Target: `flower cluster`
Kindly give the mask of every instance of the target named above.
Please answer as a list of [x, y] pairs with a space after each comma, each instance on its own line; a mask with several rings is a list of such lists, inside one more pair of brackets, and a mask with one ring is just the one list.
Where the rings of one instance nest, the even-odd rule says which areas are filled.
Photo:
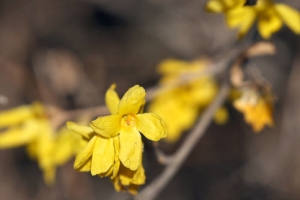
[[287, 25], [291, 30], [297, 34], [300, 34], [300, 13], [296, 10], [284, 4], [280, 3], [275, 3], [271, 0], [259, 0], [253, 5], [247, 5], [246, 0], [209, 0], [206, 5], [206, 9], [210, 12], [214, 12], [219, 13], [223, 12], [225, 15], [227, 24], [230, 28], [234, 28], [238, 27], [239, 31], [239, 37], [243, 37], [250, 29], [257, 20], [258, 30], [261, 36], [266, 39], [270, 38], [272, 34], [278, 31], [283, 25], [283, 23]]
[[79, 151], [83, 145], [79, 137], [73, 135], [67, 128], [63, 128], [56, 133], [53, 130], [48, 117], [42, 104], [36, 102], [31, 105], [25, 105], [6, 111], [0, 113], [0, 149], [25, 146], [30, 157], [38, 161], [39, 167], [44, 171], [44, 179], [47, 184], [52, 184], [55, 179], [56, 166], [62, 165]]
[[270, 92], [266, 92], [262, 93], [255, 89], [251, 88], [245, 88], [242, 92], [241, 96], [237, 99], [234, 102], [234, 106], [236, 109], [244, 114], [245, 121], [250, 124], [255, 132], [258, 132], [262, 130], [266, 125], [271, 126], [273, 126], [273, 119], [272, 115], [273, 111], [273, 105], [274, 99], [271, 94]]
[[74, 168], [79, 171], [83, 172], [90, 171], [92, 175], [98, 175], [101, 177], [110, 177], [117, 191], [126, 190], [134, 194], [137, 192], [138, 186], [144, 184], [145, 178], [144, 169], [142, 163], [143, 142], [142, 144], [141, 132], [148, 140], [157, 141], [166, 136], [166, 127], [163, 121], [158, 115], [151, 113], [142, 113], [145, 102], [145, 89], [137, 85], [129, 89], [120, 100], [118, 95], [115, 91], [115, 85], [112, 85], [106, 93], [106, 104], [112, 115], [100, 117], [90, 123], [90, 126], [81, 126], [71, 122], [68, 123], [68, 128], [81, 135], [83, 139], [88, 142], [84, 148], [76, 157]]
[[[163, 76], [160, 82], [163, 91], [158, 94], [149, 105], [149, 111], [156, 113], [163, 118], [166, 123], [168, 130], [168, 134], [166, 138], [167, 141], [172, 142], [177, 141], [183, 132], [184, 131], [190, 129], [193, 125], [199, 114], [214, 98], [218, 91], [218, 85], [213, 77], [206, 75], [200, 75], [200, 73], [205, 73], [204, 71], [209, 61], [205, 59], [190, 62], [174, 59], [167, 59], [158, 66], [158, 72]], [[227, 110], [224, 108], [220, 108], [215, 116], [215, 121], [221, 124], [226, 122], [227, 118]], [[185, 78], [190, 78], [189, 80], [179, 85], [177, 82]], [[200, 77], [192, 78], [188, 76], [193, 76], [198, 73]]]

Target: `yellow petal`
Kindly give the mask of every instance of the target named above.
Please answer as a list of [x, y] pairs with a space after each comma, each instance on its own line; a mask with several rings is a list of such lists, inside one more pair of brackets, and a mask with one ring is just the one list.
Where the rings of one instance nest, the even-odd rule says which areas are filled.
[[119, 181], [119, 177], [115, 177], [117, 178], [112, 179], [112, 181], [114, 185], [115, 190], [119, 192], [120, 191], [123, 189], [122, 186], [121, 186]]
[[285, 24], [293, 31], [298, 34], [300, 34], [300, 15], [299, 11], [296, 10], [284, 4], [275, 4], [275, 9], [278, 13], [282, 19]]
[[115, 162], [113, 168], [112, 174], [111, 175], [111, 179], [114, 179], [118, 174], [120, 169], [121, 163], [119, 159], [116, 161]]
[[17, 125], [32, 117], [33, 117], [34, 114], [31, 106], [19, 106], [19, 107], [9, 110], [0, 112], [0, 128], [4, 127], [6, 126]]
[[76, 168], [77, 171], [82, 172], [89, 172], [91, 169], [91, 160], [93, 159], [90, 158], [84, 162], [79, 168]]
[[114, 179], [117, 175], [119, 171], [120, 167], [120, 161], [119, 156], [120, 148], [119, 137], [115, 137], [113, 138], [114, 146], [115, 154], [114, 163], [114, 167], [113, 172], [111, 178], [112, 179]]
[[259, 16], [258, 23], [258, 30], [261, 36], [266, 39], [270, 38], [273, 33], [278, 31], [282, 26], [282, 22], [278, 15], [277, 16], [274, 10], [268, 10], [267, 12], [260, 17]]
[[226, 13], [226, 21], [228, 26], [232, 28], [234, 27], [238, 27], [239, 29], [239, 38], [243, 37], [250, 29], [252, 26], [255, 20], [256, 16], [256, 12], [255, 10], [251, 8], [241, 7], [242, 8], [238, 8], [231, 10], [230, 11]]
[[116, 86], [116, 84], [112, 84], [108, 90], [107, 91], [105, 97], [105, 101], [108, 108], [111, 114], [117, 114], [118, 112], [118, 105], [120, 101], [120, 99], [118, 95], [115, 90]]
[[106, 172], [107, 171], [110, 169], [114, 162], [114, 148], [113, 139], [105, 139], [98, 136], [97, 137], [94, 147], [92, 158], [91, 174], [94, 175]]
[[255, 20], [255, 15], [253, 11], [250, 15], [250, 12], [249, 15], [245, 17], [245, 18], [241, 24], [240, 23], [239, 29], [239, 33], [238, 37], [241, 38], [245, 36], [243, 35], [246, 35], [249, 31], [253, 25]]
[[137, 122], [136, 123], [136, 127], [140, 132], [144, 134], [144, 136], [148, 138], [149, 140], [156, 141], [160, 140], [162, 138], [166, 137], [167, 131], [165, 123], [161, 118], [161, 117], [156, 114], [152, 113], [145, 113], [143, 114], [138, 114], [136, 117]]
[[67, 128], [75, 133], [80, 135], [84, 138], [89, 140], [93, 135], [94, 132], [92, 128], [88, 126], [79, 125], [73, 122], [69, 121], [67, 123]]
[[158, 66], [157, 70], [159, 74], [164, 75], [178, 74], [188, 70], [187, 69], [190, 67], [191, 63], [183, 60], [177, 59], [170, 59], [163, 60]]
[[85, 140], [83, 140], [81, 136], [74, 133], [65, 127], [64, 126], [57, 134], [54, 143], [55, 147], [53, 149], [53, 153], [52, 158], [57, 165], [61, 165], [65, 163], [72, 157], [78, 153], [80, 151], [86, 146], [88, 142]]
[[85, 148], [81, 151], [80, 151], [76, 157], [74, 164], [74, 168], [76, 169], [80, 169], [85, 163], [87, 160], [91, 158], [93, 151], [97, 136], [94, 136], [88, 143]]
[[32, 103], [32, 108], [35, 115], [36, 116], [41, 117], [45, 116], [45, 109], [42, 103], [41, 103], [37, 101]]
[[130, 185], [131, 182], [135, 172], [137, 172], [132, 170], [131, 170], [122, 165], [121, 165], [119, 174], [119, 178], [122, 185], [126, 186]]
[[225, 124], [228, 120], [228, 110], [224, 107], [222, 107], [218, 109], [214, 115], [214, 119], [215, 123], [220, 124]]
[[131, 184], [128, 189], [128, 190], [131, 194], [136, 195], [138, 192], [137, 191], [140, 186], [140, 185]]
[[111, 166], [108, 171], [107, 171], [103, 173], [98, 174], [98, 176], [102, 178], [105, 177], [111, 177], [113, 173], [114, 170], [114, 166]]
[[224, 11], [225, 10], [225, 6], [223, 2], [219, 0], [210, 0], [206, 3], [205, 8], [205, 10], [209, 12], [219, 13]]
[[119, 114], [122, 116], [128, 114], [137, 114], [140, 110], [140, 109], [143, 105], [145, 101], [146, 92], [145, 92], [144, 88], [137, 85], [136, 85], [132, 87], [124, 94], [119, 104]]
[[142, 164], [141, 164], [135, 173], [133, 177], [131, 182], [132, 184], [141, 185], [145, 183], [146, 176], [145, 175], [145, 171]]
[[17, 128], [13, 128], [3, 132], [0, 135], [0, 148], [7, 148], [16, 147], [20, 146], [25, 145], [35, 139], [37, 135], [39, 132], [38, 128], [38, 124], [34, 121], [30, 120], [31, 121], [27, 121], [23, 126]]
[[139, 166], [141, 163], [141, 159], [143, 146], [140, 133], [134, 128], [123, 128], [120, 133], [119, 137], [120, 141], [120, 152], [119, 157], [124, 166], [132, 170], [136, 170]]
[[49, 185], [53, 185], [55, 181], [56, 168], [52, 166], [44, 170], [43, 177], [44, 179], [46, 184]]
[[91, 128], [98, 134], [106, 138], [110, 138], [116, 136], [120, 131], [121, 117], [118, 115], [111, 115], [109, 116], [99, 117], [95, 120], [90, 123]]
[[244, 5], [246, 1], [244, 0], [209, 0], [206, 5], [205, 9], [209, 12], [216, 12], [214, 13], [224, 12], [240, 7], [244, 7]]

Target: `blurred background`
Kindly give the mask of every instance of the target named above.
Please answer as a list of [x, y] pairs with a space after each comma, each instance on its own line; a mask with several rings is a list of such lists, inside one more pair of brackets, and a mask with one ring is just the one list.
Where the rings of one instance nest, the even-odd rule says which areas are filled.
[[[0, 111], [37, 100], [66, 109], [84, 108], [104, 104], [104, 92], [113, 83], [118, 83], [117, 91], [122, 94], [135, 83], [147, 88], [155, 85], [159, 78], [155, 68], [161, 60], [172, 57], [191, 60], [204, 55], [213, 57], [224, 51], [228, 51], [237, 40], [235, 31], [227, 29], [222, 15], [210, 14], [206, 13], [203, 8], [206, 1], [202, 0], [21, 0], [0, 0]], [[300, 199], [300, 133], [300, 81], [300, 37], [295, 35], [286, 27], [271, 38], [277, 48], [276, 55], [251, 59], [248, 64], [261, 70], [263, 74], [272, 85], [277, 98], [275, 109], [275, 125], [272, 129], [268, 128], [258, 134], [254, 134], [249, 126], [245, 124], [241, 114], [234, 110], [230, 104], [227, 105], [230, 112], [229, 122], [224, 126], [211, 125], [203, 138], [190, 155], [182, 168], [157, 198], [177, 200], [184, 199], [232, 199], [259, 200]], [[0, 199], [63, 199], [129, 199], [130, 195], [122, 193], [116, 193], [108, 178], [93, 177], [88, 173], [78, 173], [73, 170], [73, 160], [58, 169], [56, 183], [53, 187], [48, 187], [43, 183], [42, 174], [35, 162], [29, 159], [23, 148], [0, 150]], [[164, 167], [156, 161], [151, 144], [146, 142], [144, 160], [147, 179], [146, 185], [159, 174]], [[180, 141], [172, 146], [162, 143], [162, 147], [170, 153], [180, 145]], [[300, 6], [297, 0], [283, 1], [300, 11]]]

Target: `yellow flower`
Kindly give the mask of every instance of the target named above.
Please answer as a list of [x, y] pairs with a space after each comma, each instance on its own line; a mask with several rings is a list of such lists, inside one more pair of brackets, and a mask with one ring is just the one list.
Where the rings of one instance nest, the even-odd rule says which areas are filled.
[[17, 147], [26, 144], [31, 141], [35, 139], [39, 133], [40, 129], [44, 130], [44, 126], [49, 126], [48, 121], [45, 119], [44, 112], [42, 105], [38, 103], [34, 103], [33, 105], [27, 106], [20, 106], [16, 108], [6, 111], [0, 112], [0, 128], [5, 129], [1, 131], [0, 140], [0, 148], [8, 148]]
[[67, 125], [69, 129], [81, 136], [83, 140], [88, 142], [84, 148], [80, 151], [76, 157], [74, 164], [75, 169], [81, 172], [86, 172], [91, 171], [91, 175], [97, 175], [101, 177], [110, 177], [115, 187], [116, 191], [128, 191], [135, 195], [139, 186], [145, 183], [145, 175], [143, 167], [141, 163], [136, 170], [131, 170], [125, 167], [120, 161], [119, 156], [120, 148], [119, 137], [117, 136], [110, 138], [104, 138], [95, 133], [89, 126], [85, 126], [79, 125], [73, 122], [68, 122]]
[[272, 115], [273, 111], [273, 97], [269, 94], [261, 94], [255, 90], [251, 89], [247, 89], [242, 92], [242, 96], [234, 101], [234, 107], [238, 110], [244, 114], [245, 121], [250, 124], [255, 132], [259, 132], [260, 131], [267, 125], [269, 126], [273, 126], [273, 119]]
[[115, 85], [112, 85], [106, 93], [106, 103], [112, 115], [108, 116], [100, 117], [92, 122], [90, 126], [82, 126], [72, 122], [67, 123], [68, 128], [79, 135], [86, 141], [86, 145], [77, 155], [74, 164], [74, 168], [79, 171], [84, 172], [90, 171], [92, 175], [97, 175], [101, 177], [110, 177], [117, 191], [127, 190], [133, 194], [136, 194], [138, 187], [145, 183], [145, 174], [142, 162], [142, 156], [143, 144], [141, 140], [141, 136], [139, 132], [141, 132], [149, 139], [156, 141], [165, 136], [166, 132], [165, 124], [158, 115], [149, 113], [141, 114], [145, 101], [145, 92], [143, 88], [137, 85], [129, 89], [125, 94], [121, 100], [115, 91]]
[[91, 122], [90, 126], [101, 138], [110, 139], [117, 136], [120, 144], [119, 157], [123, 165], [133, 171], [137, 170], [141, 163], [143, 147], [140, 132], [147, 138], [153, 141], [157, 141], [166, 136], [166, 129], [165, 124], [158, 115], [151, 113], [145, 113], [141, 114], [145, 101], [145, 91], [142, 87], [135, 85], [126, 92], [120, 101], [115, 89], [115, 85], [112, 85], [106, 94], [106, 103], [112, 115], [108, 116], [100, 117]]
[[231, 28], [239, 27], [239, 37], [242, 37], [250, 30], [256, 19], [258, 23], [258, 30], [261, 36], [266, 39], [270, 38], [272, 34], [278, 31], [282, 26], [284, 22], [291, 30], [297, 34], [300, 34], [300, 13], [296, 10], [284, 4], [280, 3], [274, 4], [272, 0], [258, 0], [255, 5], [247, 6], [245, 4], [246, 0], [209, 0], [206, 5], [206, 9], [211, 12], [224, 12], [226, 17], [227, 25]]
[[51, 164], [49, 154], [51, 150], [53, 142], [53, 138], [52, 129], [50, 125], [49, 121], [46, 116], [43, 106], [39, 103], [35, 103], [27, 106], [22, 106], [0, 113], [0, 128], [4, 128], [0, 135], [0, 148], [10, 148], [22, 146], [26, 145], [28, 152], [30, 156], [38, 161], [40, 167], [44, 172], [44, 178], [46, 183], [49, 184], [53, 183], [55, 171]]
[[110, 176], [115, 177], [119, 169], [117, 162], [116, 158], [119, 146], [118, 137], [110, 138], [105, 138], [96, 134], [93, 129], [88, 126], [83, 126], [72, 122], [68, 122], [67, 125], [69, 129], [78, 134], [84, 139], [87, 143], [83, 149], [77, 154], [74, 164], [75, 169], [81, 172], [86, 172], [91, 171], [91, 175], [98, 175], [102, 177], [105, 176]]
[[[44, 171], [44, 177], [45, 181], [48, 185], [53, 184], [55, 180], [56, 168], [64, 164], [73, 157], [84, 147], [85, 143], [79, 136], [72, 133], [66, 127], [62, 127], [58, 132], [54, 134], [52, 132], [48, 132], [51, 134], [39, 134], [36, 139], [31, 142], [27, 144], [27, 151], [30, 157], [37, 160], [40, 168]], [[47, 133], [47, 126], [43, 126], [45, 130], [40, 129], [41, 133]]]
[[87, 141], [82, 139], [79, 135], [75, 134], [66, 127], [62, 127], [57, 133], [53, 141], [53, 145], [51, 159], [55, 166], [59, 166], [64, 164], [65, 163], [71, 158], [75, 156], [80, 150], [82, 150], [87, 143]]
[[199, 111], [196, 105], [187, 103], [189, 102], [184, 101], [189, 94], [183, 89], [174, 90], [163, 93], [158, 96], [150, 103], [149, 107], [149, 111], [157, 114], [165, 121], [168, 131], [167, 137], [165, 139], [169, 142], [174, 142], [178, 140], [181, 135], [183, 131], [188, 130], [194, 123], [197, 118]]
[[[203, 72], [209, 60], [203, 59], [190, 62], [174, 59], [166, 59], [158, 67], [158, 72], [163, 76], [160, 83], [163, 89], [168, 87], [167, 91], [162, 92], [157, 95], [150, 104], [148, 108], [150, 112], [157, 113], [166, 122], [168, 133], [166, 140], [169, 142], [176, 142], [184, 131], [190, 129], [201, 112], [214, 98], [218, 90], [217, 82], [211, 77], [206, 75], [186, 82], [185, 84], [175, 86], [175, 88], [172, 88], [180, 79]], [[219, 122], [224, 122], [227, 120], [219, 118], [218, 117]], [[223, 118], [225, 115], [223, 111]]]
[[119, 172], [116, 177], [112, 179], [112, 181], [117, 192], [118, 191], [128, 191], [133, 194], [137, 194], [137, 189], [138, 189], [140, 185], [144, 184], [145, 182], [146, 176], [145, 178], [145, 173], [142, 163], [138, 168], [137, 170], [133, 171], [121, 165]]
[[32, 105], [20, 106], [16, 108], [0, 113], [0, 128], [3, 128], [0, 132], [0, 148], [11, 148], [23, 146], [26, 146], [27, 152], [32, 159], [37, 160], [38, 163], [43, 172], [45, 181], [47, 185], [54, 184], [56, 167], [63, 164], [77, 153], [80, 148], [80, 138], [70, 134], [70, 132], [63, 127], [56, 135], [52, 127], [42, 104], [38, 103], [33, 103]]

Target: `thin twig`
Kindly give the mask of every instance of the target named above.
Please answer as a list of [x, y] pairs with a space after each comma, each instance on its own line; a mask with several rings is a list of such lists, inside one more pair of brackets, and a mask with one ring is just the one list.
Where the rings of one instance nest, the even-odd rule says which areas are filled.
[[100, 106], [87, 108], [72, 110], [68, 111], [66, 110], [62, 110], [56, 107], [52, 106], [47, 107], [47, 111], [51, 120], [52, 126], [52, 127], [56, 130], [65, 123], [69, 120], [85, 120], [89, 121], [93, 119], [95, 117], [105, 115], [109, 113], [107, 108], [104, 104]]
[[155, 155], [159, 163], [164, 164], [162, 165], [166, 165], [168, 164], [172, 161], [173, 157], [171, 154], [171, 156], [164, 154], [165, 153], [161, 151], [158, 146], [158, 142], [153, 142], [153, 144]]
[[174, 155], [172, 161], [166, 167], [160, 176], [158, 177], [138, 194], [133, 198], [136, 200], [150, 200], [154, 199], [167, 184], [179, 169], [191, 151], [197, 143], [202, 136], [204, 135], [205, 131], [209, 125], [216, 111], [222, 104], [228, 95], [230, 87], [228, 82], [224, 82], [221, 87], [219, 92], [217, 96], [210, 106], [206, 109], [202, 116], [188, 137]]
[[196, 80], [204, 76], [215, 76], [215, 75], [224, 71], [224, 66], [216, 65], [216, 63], [211, 63], [213, 64], [207, 64], [206, 69], [204, 69], [196, 73], [186, 74], [183, 76], [179, 77], [179, 79], [171, 84], [165, 85], [160, 85], [147, 89], [147, 93], [146, 100], [149, 101], [151, 100], [160, 94], [186, 84], [191, 81]]
[[215, 76], [222, 73], [226, 72], [236, 59], [242, 56], [244, 52], [248, 50], [248, 49], [252, 43], [252, 40], [247, 40], [252, 37], [253, 33], [252, 32], [248, 34], [248, 39], [247, 39], [241, 43], [238, 43], [231, 48], [230, 47], [228, 51], [222, 53], [214, 58], [213, 61], [207, 64], [206, 68], [196, 73], [185, 75], [181, 77], [175, 82], [171, 84], [166, 86], [164, 85], [160, 85], [147, 89], [147, 93], [146, 100], [149, 101], [154, 99], [158, 95], [178, 87], [187, 83], [193, 80], [196, 80], [204, 76]]

